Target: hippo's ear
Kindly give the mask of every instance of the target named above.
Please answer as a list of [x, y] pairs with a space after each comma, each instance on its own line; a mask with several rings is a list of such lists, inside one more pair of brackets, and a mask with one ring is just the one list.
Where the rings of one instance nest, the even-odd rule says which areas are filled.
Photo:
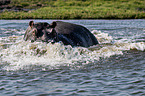
[[51, 28], [55, 28], [57, 24], [56, 22], [52, 22], [50, 25]]
[[30, 21], [29, 24], [29, 26], [33, 26], [32, 25], [34, 22], [35, 21]]

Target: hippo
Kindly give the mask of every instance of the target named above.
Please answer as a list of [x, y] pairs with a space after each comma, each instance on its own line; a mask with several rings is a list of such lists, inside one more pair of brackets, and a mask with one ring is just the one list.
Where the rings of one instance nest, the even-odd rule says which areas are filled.
[[29, 24], [30, 25], [27, 29], [25, 33], [24, 38], [25, 41], [30, 40], [32, 42], [36, 41], [40, 41], [49, 43], [49, 42], [53, 43], [57, 42], [62, 41], [64, 45], [79, 46], [84, 47], [88, 47], [99, 44], [98, 41], [94, 35], [86, 28], [80, 25], [70, 23], [61, 21], [55, 21], [50, 24], [46, 22], [40, 22], [33, 24], [33, 21], [30, 21]]

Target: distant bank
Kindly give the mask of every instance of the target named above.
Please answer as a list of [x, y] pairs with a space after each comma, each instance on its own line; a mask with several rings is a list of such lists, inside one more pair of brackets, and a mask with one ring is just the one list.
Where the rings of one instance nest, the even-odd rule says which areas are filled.
[[0, 19], [145, 19], [145, 1], [143, 0], [137, 0], [139, 1], [133, 0], [40, 0], [0, 0]]

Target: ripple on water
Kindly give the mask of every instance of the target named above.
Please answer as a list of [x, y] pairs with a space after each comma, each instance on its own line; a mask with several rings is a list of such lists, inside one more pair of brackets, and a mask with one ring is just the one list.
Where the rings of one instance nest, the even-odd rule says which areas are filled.
[[[86, 22], [85, 25], [89, 27], [86, 23], [91, 24], [92, 32], [98, 39], [100, 43], [97, 47], [94, 46], [90, 48], [79, 48], [77, 47], [73, 48], [59, 43], [55, 45], [41, 43], [39, 42], [37, 43], [23, 42], [22, 37], [23, 39], [24, 31], [27, 27], [27, 23], [29, 22], [24, 20], [23, 23], [17, 23], [17, 19], [14, 23], [8, 23], [12, 21], [7, 21], [7, 24], [2, 25], [0, 29], [0, 34], [2, 38], [0, 38], [0, 71], [0, 95], [9, 96], [20, 96], [18, 95], [27, 96], [50, 96], [54, 95], [61, 96], [67, 95], [68, 96], [97, 96], [95, 95], [102, 96], [145, 96], [145, 79], [144, 81], [145, 75], [144, 67], [145, 69], [144, 58], [145, 56], [144, 51], [145, 47], [144, 38], [144, 31], [137, 28], [138, 26], [144, 28], [145, 23], [144, 20], [102, 20], [91, 20], [93, 21], [85, 20], [80, 22]], [[100, 31], [93, 29], [98, 29], [102, 31]], [[41, 51], [39, 49], [45, 49]], [[70, 22], [75, 22], [73, 21], [67, 21]], [[99, 28], [96, 27], [99, 26]]]

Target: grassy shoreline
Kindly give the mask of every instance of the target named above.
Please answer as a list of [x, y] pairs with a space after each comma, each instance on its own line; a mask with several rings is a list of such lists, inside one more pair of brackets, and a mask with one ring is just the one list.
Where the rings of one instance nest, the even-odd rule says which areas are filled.
[[[38, 3], [41, 5], [45, 5], [43, 6], [42, 6], [37, 9], [26, 12], [22, 11], [18, 12], [11, 11], [7, 11], [7, 10], [1, 13], [0, 14], [0, 19], [145, 19], [145, 1], [143, 0], [137, 0], [139, 1], [133, 0], [92, 0], [53, 0], [49, 0], [49, 2], [43, 2], [43, 3], [39, 1], [34, 3]], [[31, 6], [29, 5], [33, 5], [34, 2], [30, 2], [28, 5], [28, 0], [22, 0], [26, 2], [20, 2], [20, 0], [12, 0], [18, 3], [14, 3], [16, 5], [12, 5], [13, 3], [10, 4], [13, 6], [17, 6], [18, 5], [23, 7], [24, 8], [29, 8], [33, 7], [35, 8], [37, 6]], [[46, 5], [43, 4], [46, 3]], [[37, 0], [33, 0], [36, 1], [37, 1]], [[44, 0], [40, 0], [42, 1]]]

